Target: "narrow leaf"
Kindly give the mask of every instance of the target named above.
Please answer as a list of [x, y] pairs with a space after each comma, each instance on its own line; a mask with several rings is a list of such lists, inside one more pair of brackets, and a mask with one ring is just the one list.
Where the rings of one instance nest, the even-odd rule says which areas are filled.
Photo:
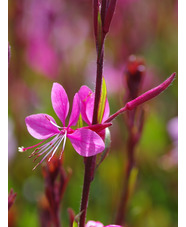
[[98, 123], [101, 123], [102, 121], [105, 108], [107, 94], [107, 90], [105, 80], [103, 77], [102, 86], [101, 94], [98, 110]]
[[129, 180], [129, 198], [131, 196], [134, 190], [135, 185], [138, 173], [138, 170], [135, 166], [131, 171], [130, 177]]
[[73, 227], [78, 227], [78, 224], [75, 220], [73, 223]]
[[78, 124], [78, 128], [82, 128], [83, 126], [83, 122], [81, 114], [79, 116], [78, 122], [77, 126]]

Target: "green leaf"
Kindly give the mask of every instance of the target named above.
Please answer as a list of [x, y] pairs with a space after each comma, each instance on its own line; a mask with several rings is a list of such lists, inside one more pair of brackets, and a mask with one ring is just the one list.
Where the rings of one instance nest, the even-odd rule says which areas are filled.
[[103, 116], [105, 108], [107, 94], [107, 90], [105, 80], [103, 77], [102, 84], [101, 94], [98, 110], [98, 123], [102, 123]]
[[131, 196], [134, 190], [134, 188], [136, 181], [138, 173], [138, 170], [135, 166], [131, 171], [129, 181], [129, 198]]
[[78, 124], [78, 128], [84, 127], [83, 126], [83, 122], [81, 114], [79, 116], [78, 122], [77, 126]]
[[78, 224], [75, 220], [73, 223], [73, 227], [78, 227]]

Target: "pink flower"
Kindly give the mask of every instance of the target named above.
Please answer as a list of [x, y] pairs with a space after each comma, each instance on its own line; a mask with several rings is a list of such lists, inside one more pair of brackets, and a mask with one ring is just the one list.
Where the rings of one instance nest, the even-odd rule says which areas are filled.
[[[81, 114], [84, 121], [89, 125], [93, 124], [92, 123], [93, 115], [94, 102], [95, 96], [94, 92], [89, 88], [87, 86], [83, 85], [80, 89], [78, 93], [81, 101]], [[109, 117], [110, 111], [108, 100], [106, 98], [105, 108], [102, 120], [102, 122], [105, 122], [108, 117]]]
[[[88, 221], [85, 227], [104, 227], [105, 226], [103, 224], [97, 221], [96, 222], [94, 221]], [[106, 226], [105, 227], [123, 227], [119, 225], [108, 225]]]
[[[32, 148], [37, 147], [34, 151], [30, 156], [37, 155], [34, 161], [39, 157], [44, 154], [45, 155], [41, 160], [34, 168], [35, 169], [47, 156], [51, 155], [48, 161], [52, 158], [60, 145], [63, 141], [62, 151], [60, 157], [61, 158], [66, 142], [66, 138], [69, 138], [76, 152], [82, 156], [87, 157], [95, 155], [103, 151], [105, 147], [105, 145], [101, 137], [96, 133], [111, 125], [109, 124], [104, 124], [87, 127], [79, 128], [75, 130], [72, 129], [71, 126], [75, 126], [79, 118], [80, 110], [78, 93], [75, 94], [73, 101], [72, 111], [70, 116], [68, 125], [65, 127], [65, 123], [69, 110], [69, 104], [68, 97], [63, 87], [59, 83], [54, 83], [52, 88], [51, 97], [52, 105], [55, 112], [61, 121], [63, 126], [58, 126], [55, 121], [50, 115], [44, 114], [36, 114], [28, 116], [25, 120], [27, 128], [29, 132], [34, 138], [42, 140], [41, 142], [33, 146], [25, 148], [20, 146], [18, 149], [21, 153], [22, 152]], [[52, 139], [50, 141], [46, 142], [48, 139]]]

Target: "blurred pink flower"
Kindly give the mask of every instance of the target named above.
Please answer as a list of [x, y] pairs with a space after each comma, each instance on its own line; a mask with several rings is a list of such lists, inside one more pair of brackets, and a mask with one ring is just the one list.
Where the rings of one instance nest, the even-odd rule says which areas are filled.
[[[105, 226], [102, 224], [103, 223], [96, 221], [88, 221], [85, 227], [103, 227]], [[123, 227], [119, 225], [108, 225], [106, 226], [105, 227]]]
[[[25, 44], [25, 50], [26, 58], [28, 63], [32, 68], [45, 75], [51, 78], [54, 78], [59, 75], [64, 58], [69, 58], [69, 52], [71, 51], [85, 40], [87, 36], [89, 27], [88, 26], [88, 22], [82, 19], [82, 15], [77, 18], [73, 18], [73, 12], [71, 12], [71, 8], [68, 7], [68, 2], [57, 0], [33, 0], [31, 1], [23, 0], [22, 15], [19, 15], [19, 20], [17, 26], [17, 32], [19, 37]], [[67, 11], [67, 7], [68, 9], [68, 14]]]
[[178, 117], [175, 117], [173, 118], [168, 122], [167, 129], [169, 133], [169, 134], [171, 137], [173, 141], [173, 142], [177, 144], [178, 142]]
[[[62, 142], [63, 140], [63, 145], [61, 153], [62, 156], [64, 149], [67, 137], [71, 141], [72, 145], [78, 154], [85, 157], [92, 156], [103, 151], [105, 147], [103, 140], [101, 138], [95, 131], [103, 130], [106, 127], [110, 126], [110, 124], [101, 125], [97, 125], [88, 127], [79, 128], [75, 130], [72, 129], [71, 126], [75, 126], [78, 120], [80, 112], [79, 101], [79, 97], [77, 92], [75, 95], [73, 101], [72, 111], [70, 117], [69, 122], [67, 127], [65, 127], [65, 121], [69, 111], [69, 104], [68, 97], [63, 87], [59, 83], [54, 83], [52, 89], [51, 95], [52, 105], [55, 112], [61, 121], [63, 125], [63, 127], [57, 125], [54, 119], [50, 115], [44, 114], [37, 114], [28, 116], [25, 120], [27, 128], [29, 132], [34, 138], [44, 140], [39, 143], [33, 146], [25, 148], [23, 147], [19, 147], [19, 151], [22, 152], [32, 148], [37, 147], [31, 155], [30, 157], [37, 155], [35, 159], [44, 154], [45, 155], [41, 160], [34, 168], [35, 169], [47, 156], [51, 155], [48, 161], [50, 161], [53, 156]], [[38, 146], [44, 143], [47, 139], [54, 137], [52, 140], [39, 147]], [[34, 152], [39, 151], [36, 153]]]
[[[104, 68], [103, 75], [105, 79], [107, 85], [107, 89], [108, 89], [110, 95], [114, 93], [118, 93], [122, 88], [122, 76], [123, 72], [122, 67], [117, 67], [116, 69], [111, 60], [110, 62], [109, 60], [104, 63]], [[90, 62], [85, 70], [85, 75], [87, 83], [87, 84], [91, 85], [96, 73], [96, 66], [94, 63], [92, 58], [91, 57]]]
[[14, 123], [12, 119], [10, 118], [8, 118], [8, 161], [10, 162], [15, 156], [16, 152], [17, 142], [14, 131]]
[[59, 64], [60, 62], [58, 57], [54, 50], [47, 41], [47, 40], [41, 39], [39, 39], [30, 41], [27, 51], [27, 58], [31, 66], [34, 68], [39, 72], [44, 74], [48, 76], [56, 76], [59, 72]]
[[55, 77], [59, 72], [60, 62], [61, 60], [57, 49], [55, 45], [54, 35], [53, 35], [56, 24], [55, 26], [56, 21], [61, 13], [63, 6], [62, 2], [59, 0], [33, 0], [31, 1], [23, 1], [23, 13], [17, 28], [20, 35], [24, 37], [24, 40], [26, 44], [26, 57], [29, 64], [35, 69], [39, 72], [44, 74], [50, 77]]
[[173, 144], [173, 146], [172, 150], [171, 150], [169, 155], [170, 165], [175, 166], [177, 166], [178, 162], [178, 117], [175, 117], [171, 119], [168, 123], [168, 124], [167, 128], [170, 136], [171, 136]]
[[168, 122], [167, 129], [172, 140], [173, 144], [173, 146], [169, 152], [162, 156], [160, 160], [160, 162], [161, 166], [165, 169], [169, 169], [177, 166], [178, 162], [178, 117], [174, 117]]

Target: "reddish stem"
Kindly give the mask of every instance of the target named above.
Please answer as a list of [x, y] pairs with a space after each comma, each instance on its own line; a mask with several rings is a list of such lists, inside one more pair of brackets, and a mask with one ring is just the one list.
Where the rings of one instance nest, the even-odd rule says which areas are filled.
[[[86, 216], [88, 204], [89, 193], [90, 189], [90, 185], [94, 177], [94, 173], [96, 164], [96, 156], [97, 155], [86, 158], [85, 159], [85, 165], [84, 180], [82, 196], [80, 211], [80, 213], [82, 212], [81, 217], [80, 215], [79, 227], [83, 227], [85, 226]], [[93, 114], [92, 125], [94, 125], [98, 123], [97, 117], [98, 115], [98, 111], [99, 103], [101, 95], [102, 79], [103, 65], [104, 47], [104, 43], [105, 35], [102, 34], [102, 38], [101, 43], [98, 44], [97, 51], [97, 63], [96, 82], [95, 94], [94, 109]], [[94, 1], [94, 4], [97, 4], [97, 1]], [[94, 6], [94, 10], [96, 7], [98, 6]], [[94, 11], [94, 15], [98, 15], [95, 13]]]
[[85, 158], [85, 165], [84, 180], [82, 196], [81, 204], [80, 213], [82, 213], [80, 217], [79, 226], [80, 227], [84, 227], [85, 225], [87, 209], [88, 205], [88, 201], [90, 189], [90, 185], [94, 177], [94, 173], [96, 161], [96, 156], [93, 156]]
[[131, 173], [132, 170], [135, 164], [134, 161], [134, 156], [135, 148], [136, 144], [134, 138], [135, 140], [135, 135], [133, 134], [131, 130], [130, 129], [129, 136], [127, 146], [127, 151], [128, 161], [125, 173], [125, 180], [124, 180], [119, 204], [115, 223], [119, 225], [121, 225], [126, 222], [125, 221], [127, 207], [129, 196], [129, 181]]
[[[85, 225], [86, 215], [88, 203], [89, 193], [90, 189], [90, 185], [94, 177], [94, 173], [96, 161], [96, 156], [97, 155], [86, 158], [85, 159], [85, 165], [84, 180], [82, 196], [81, 204], [80, 213], [82, 212], [81, 217], [80, 215], [79, 227], [84, 227]], [[97, 121], [98, 109], [101, 92], [102, 78], [103, 59], [103, 53], [101, 56], [101, 59], [98, 58], [97, 65], [97, 71], [96, 84], [95, 97], [94, 108], [92, 125], [99, 123]]]
[[[90, 185], [94, 177], [94, 173], [96, 161], [96, 156], [97, 155], [86, 158], [85, 159], [85, 165], [84, 180], [82, 196], [80, 211], [80, 213], [82, 212], [81, 217], [80, 215], [79, 227], [83, 227], [85, 226], [86, 216], [88, 204], [89, 193], [90, 189]], [[101, 47], [101, 53], [98, 52], [97, 63], [97, 70], [96, 81], [95, 96], [94, 107], [92, 125], [99, 123], [98, 122], [97, 120], [99, 103], [101, 95], [102, 80], [103, 60], [103, 47]], [[103, 42], [100, 44], [103, 45]]]

